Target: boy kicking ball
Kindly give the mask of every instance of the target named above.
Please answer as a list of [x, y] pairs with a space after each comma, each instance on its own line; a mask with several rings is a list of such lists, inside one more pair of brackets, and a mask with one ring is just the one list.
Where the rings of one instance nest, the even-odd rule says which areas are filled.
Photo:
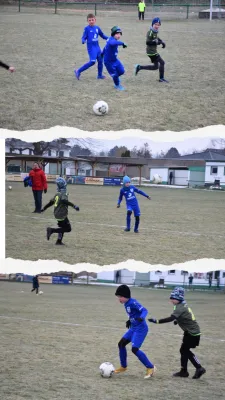
[[156, 17], [152, 20], [152, 25], [150, 29], [147, 34], [146, 42], [147, 48], [146, 47], [146, 52], [152, 63], [152, 65], [148, 65], [142, 66], [138, 64], [135, 67], [135, 77], [139, 72], [141, 70], [158, 70], [159, 68], [159, 82], [164, 83], [168, 83], [168, 82], [164, 77], [164, 69], [165, 63], [157, 51], [157, 45], [162, 45], [163, 50], [166, 46], [165, 44], [158, 36], [158, 31], [161, 25], [161, 21], [160, 18]]
[[174, 310], [170, 317], [158, 320], [154, 318], [150, 318], [149, 321], [153, 323], [158, 324], [166, 323], [174, 321], [174, 325], [179, 325], [182, 330], [184, 331], [183, 340], [180, 350], [181, 356], [181, 370], [178, 372], [173, 374], [174, 377], [186, 378], [190, 375], [187, 368], [189, 360], [193, 364], [196, 369], [193, 379], [198, 379], [207, 372], [195, 355], [190, 349], [199, 346], [201, 333], [199, 326], [191, 309], [187, 304], [184, 299], [184, 289], [180, 287], [176, 287], [172, 292], [170, 296], [171, 303], [174, 305]]

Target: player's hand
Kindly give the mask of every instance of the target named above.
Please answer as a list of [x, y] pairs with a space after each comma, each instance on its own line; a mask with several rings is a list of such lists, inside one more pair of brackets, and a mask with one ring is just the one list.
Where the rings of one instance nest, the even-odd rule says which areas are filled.
[[158, 320], [154, 318], [150, 318], [149, 320], [148, 318], [148, 321], [156, 324], [158, 323]]
[[167, 45], [163, 42], [161, 43], [162, 45], [163, 50], [166, 46]]
[[11, 67], [10, 65], [9, 70], [11, 73], [15, 72], [15, 69], [12, 65]]
[[41, 213], [42, 213], [46, 210], [43, 209], [41, 209]]
[[141, 322], [143, 321], [143, 318], [140, 318], [140, 317], [136, 319], [136, 321]]
[[151, 200], [151, 197], [149, 196], [146, 198], [149, 200]]
[[176, 319], [174, 322], [174, 325], [178, 325], [178, 323]]
[[123, 44], [123, 48], [127, 48], [127, 46], [124, 42]]
[[47, 189], [44, 189], [44, 193], [46, 194], [47, 193]]
[[74, 208], [77, 212], [78, 211], [80, 210], [79, 206], [76, 206], [75, 204]]
[[129, 319], [127, 322], [126, 320], [126, 327], [128, 330], [131, 326], [131, 323]]
[[120, 204], [117, 204], [117, 208], [120, 208]]

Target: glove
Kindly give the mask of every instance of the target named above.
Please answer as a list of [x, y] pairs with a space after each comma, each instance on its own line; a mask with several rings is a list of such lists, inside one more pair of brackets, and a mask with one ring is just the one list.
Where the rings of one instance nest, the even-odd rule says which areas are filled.
[[85, 44], [85, 40], [82, 40], [82, 44]]
[[178, 323], [176, 319], [174, 322], [174, 325], [178, 325]]
[[129, 319], [127, 322], [126, 320], [126, 328], [129, 329], [131, 325], [131, 323]]
[[140, 318], [140, 317], [135, 320], [141, 322], [143, 321], [143, 318]]
[[166, 46], [167, 45], [163, 42], [161, 43], [162, 45], [163, 50]]
[[148, 321], [156, 324], [158, 323], [158, 320], [154, 318], [150, 318], [149, 320], [148, 318]]
[[123, 44], [123, 48], [127, 48], [127, 46], [124, 42]]
[[117, 208], [120, 208], [120, 204], [117, 204]]
[[75, 205], [74, 208], [77, 212], [78, 211], [81, 210], [78, 208], [80, 207]]
[[149, 196], [146, 198], [149, 200], [151, 200], [151, 197]]
[[44, 189], [44, 193], [46, 194], [47, 193], [47, 189]]

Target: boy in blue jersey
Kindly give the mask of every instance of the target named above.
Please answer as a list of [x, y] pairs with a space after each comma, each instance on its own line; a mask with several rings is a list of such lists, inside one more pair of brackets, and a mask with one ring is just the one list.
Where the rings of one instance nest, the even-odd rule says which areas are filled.
[[173, 374], [174, 377], [184, 378], [188, 378], [189, 374], [187, 367], [189, 359], [196, 369], [193, 379], [199, 379], [206, 371], [197, 358], [190, 349], [199, 346], [201, 333], [200, 328], [192, 311], [184, 299], [184, 289], [181, 287], [175, 287], [170, 296], [171, 303], [174, 305], [173, 313], [169, 317], [158, 320], [154, 318], [150, 318], [149, 321], [156, 324], [168, 323], [173, 321], [175, 325], [179, 325], [182, 330], [184, 331], [183, 340], [180, 350], [181, 358], [181, 370]]
[[84, 29], [83, 35], [81, 40], [83, 44], [87, 43], [87, 50], [90, 60], [89, 62], [85, 64], [77, 70], [74, 70], [75, 76], [79, 80], [81, 73], [88, 69], [94, 65], [95, 65], [96, 61], [98, 62], [98, 74], [97, 79], [103, 79], [106, 77], [102, 74], [103, 70], [103, 61], [101, 51], [98, 40], [98, 35], [103, 39], [107, 40], [108, 38], [96, 24], [96, 17], [92, 14], [88, 14], [87, 18], [88, 24]]
[[166, 46], [166, 45], [158, 36], [158, 31], [161, 25], [161, 21], [160, 18], [156, 17], [152, 19], [152, 25], [147, 33], [146, 42], [146, 52], [148, 56], [153, 64], [152, 65], [142, 66], [138, 64], [135, 67], [135, 75], [137, 75], [140, 70], [159, 70], [159, 82], [164, 83], [168, 83], [168, 82], [164, 77], [164, 69], [165, 63], [157, 51], [157, 45], [162, 45], [163, 50]]
[[115, 294], [118, 298], [120, 303], [124, 305], [126, 311], [129, 317], [128, 321], [126, 323], [126, 327], [128, 330], [123, 336], [118, 344], [119, 350], [119, 354], [121, 366], [113, 372], [116, 373], [121, 373], [127, 371], [127, 353], [126, 348], [127, 344], [132, 343], [132, 352], [140, 361], [146, 368], [146, 374], [144, 378], [147, 379], [152, 377], [156, 369], [149, 359], [147, 357], [144, 352], [140, 350], [140, 348], [144, 341], [148, 333], [148, 326], [145, 319], [149, 311], [141, 305], [136, 299], [131, 298], [130, 288], [126, 285], [120, 285], [117, 289]]
[[125, 72], [124, 66], [123, 65], [117, 57], [118, 55], [118, 46], [122, 46], [124, 48], [128, 47], [125, 43], [119, 40], [120, 39], [122, 35], [122, 31], [118, 26], [114, 26], [111, 30], [111, 37], [107, 40], [105, 48], [103, 50], [104, 63], [107, 70], [109, 74], [112, 78], [114, 82], [114, 88], [121, 91], [126, 89], [120, 84], [120, 80], [119, 77], [123, 75]]
[[138, 229], [140, 221], [140, 214], [141, 216], [139, 205], [136, 197], [135, 194], [136, 193], [140, 194], [145, 197], [149, 200], [151, 200], [151, 197], [142, 191], [138, 189], [134, 186], [130, 184], [131, 180], [128, 176], [124, 176], [123, 181], [123, 188], [121, 188], [119, 197], [117, 205], [117, 208], [120, 208], [120, 205], [122, 201], [123, 196], [125, 197], [126, 201], [127, 212], [126, 225], [125, 231], [128, 232], [130, 231], [131, 222], [131, 218], [132, 212], [134, 212], [135, 220], [134, 232], [138, 234]]

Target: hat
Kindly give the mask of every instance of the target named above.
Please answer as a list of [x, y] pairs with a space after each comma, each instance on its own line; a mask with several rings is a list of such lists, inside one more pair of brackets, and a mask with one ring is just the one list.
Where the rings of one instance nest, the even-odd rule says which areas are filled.
[[65, 179], [61, 177], [58, 177], [56, 180], [57, 187], [59, 191], [67, 190], [66, 189], [67, 183]]
[[114, 26], [111, 30], [111, 36], [113, 36], [117, 33], [121, 33], [122, 36], [122, 31], [118, 26]]
[[175, 287], [173, 291], [171, 292], [170, 299], [172, 299], [177, 300], [181, 302], [184, 301], [184, 289], [181, 287]]
[[159, 17], [154, 17], [152, 21], [152, 27], [155, 23], [159, 23], [161, 26], [161, 21]]
[[126, 298], [130, 298], [131, 296], [130, 290], [128, 286], [126, 285], [120, 285], [117, 289], [115, 295], [118, 296], [124, 297]]
[[123, 179], [123, 184], [130, 183], [131, 181], [131, 180], [128, 176], [124, 176]]

